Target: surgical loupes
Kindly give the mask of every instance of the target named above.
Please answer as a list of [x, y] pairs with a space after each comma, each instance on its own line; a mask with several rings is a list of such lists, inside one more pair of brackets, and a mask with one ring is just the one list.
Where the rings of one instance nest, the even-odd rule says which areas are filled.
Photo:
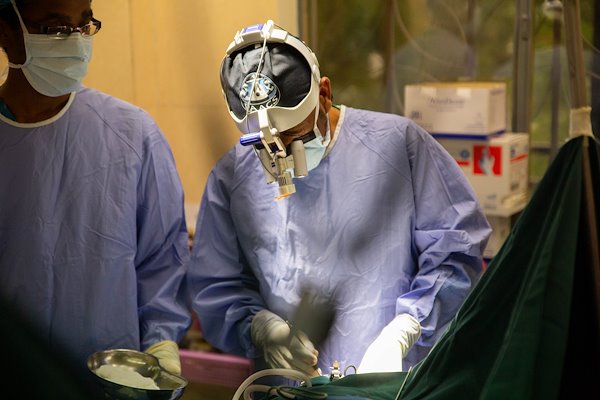
[[295, 193], [295, 186], [293, 182], [293, 177], [303, 177], [308, 175], [303, 138], [299, 138], [291, 142], [287, 150], [283, 145], [276, 129], [272, 128], [268, 121], [268, 116], [261, 121], [261, 113], [267, 113], [266, 109], [259, 111], [260, 132], [246, 134], [241, 136], [240, 140], [240, 144], [245, 145], [253, 145], [257, 153], [264, 171], [266, 182], [270, 184], [277, 181], [279, 188], [279, 195], [275, 197], [278, 199], [283, 198]]

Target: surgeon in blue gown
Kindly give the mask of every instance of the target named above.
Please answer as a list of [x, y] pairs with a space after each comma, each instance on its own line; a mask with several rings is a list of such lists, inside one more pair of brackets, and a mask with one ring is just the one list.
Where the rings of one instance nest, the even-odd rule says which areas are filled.
[[[262, 113], [270, 125], [262, 137], [276, 134], [287, 149], [293, 140], [303, 140], [308, 176], [294, 178], [295, 192], [282, 197], [277, 182], [266, 184], [265, 167], [257, 155], [257, 146], [236, 145], [217, 162], [208, 178], [199, 213], [188, 278], [193, 302], [207, 341], [223, 351], [257, 359], [257, 364], [266, 367], [293, 368], [311, 375], [328, 373], [334, 361], [339, 360], [342, 370], [354, 365], [362, 373], [406, 370], [424, 357], [436, 342], [482, 273], [482, 257], [491, 229], [466, 178], [451, 156], [424, 130], [405, 117], [333, 104], [331, 80], [319, 75], [317, 57], [301, 42], [280, 43], [286, 32], [281, 28], [264, 27], [259, 38], [237, 34], [221, 66], [221, 81], [229, 112], [244, 135], [253, 131], [251, 116]], [[297, 331], [287, 329], [306, 286], [322, 298], [335, 297], [335, 318], [328, 337], [318, 345]]]
[[183, 207], [183, 191], [170, 148], [159, 128], [149, 115], [137, 107], [95, 90], [80, 85], [90, 59], [94, 34], [100, 31], [101, 23], [93, 17], [90, 0], [22, 1], [0, 0], [0, 44], [7, 53], [10, 67], [6, 81], [0, 88], [0, 291], [5, 305], [35, 326], [39, 337], [57, 349], [65, 349], [65, 357], [84, 367], [88, 356], [97, 351], [114, 348], [140, 349], [154, 355], [167, 370], [180, 373], [178, 343], [191, 321], [181, 292], [189, 253]]

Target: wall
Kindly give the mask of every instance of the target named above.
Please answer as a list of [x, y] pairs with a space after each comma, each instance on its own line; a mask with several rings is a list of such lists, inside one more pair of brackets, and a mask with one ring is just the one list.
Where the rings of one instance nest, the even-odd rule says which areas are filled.
[[263, 0], [259, 1], [233, 0], [93, 0], [94, 16], [102, 21], [101, 31], [95, 38], [93, 58], [85, 84], [124, 99], [143, 108], [153, 116], [171, 144], [184, 188], [191, 223], [195, 222], [195, 217], [206, 180], [212, 166], [239, 138], [239, 133], [228, 115], [219, 82], [219, 67], [226, 48], [237, 31], [246, 26], [271, 19], [297, 35], [297, 3], [290, 0]]

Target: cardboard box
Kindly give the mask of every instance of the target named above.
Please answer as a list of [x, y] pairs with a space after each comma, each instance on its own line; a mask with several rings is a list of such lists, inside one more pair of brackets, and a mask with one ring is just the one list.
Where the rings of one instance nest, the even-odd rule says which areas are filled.
[[405, 85], [405, 115], [436, 137], [461, 136], [484, 138], [488, 136], [502, 133], [506, 131], [507, 123], [506, 84], [501, 82], [447, 82], [443, 83], [428, 83]]
[[501, 135], [484, 140], [438, 138], [438, 142], [447, 150], [460, 166], [471, 184], [486, 215], [509, 216], [524, 207], [528, 200], [528, 179], [529, 135], [524, 133], [506, 133]]
[[492, 232], [487, 245], [484, 251], [484, 259], [490, 259], [497, 255], [497, 254], [507, 239], [519, 216], [521, 213], [520, 211], [508, 216], [498, 216], [488, 215], [487, 218], [492, 228]]

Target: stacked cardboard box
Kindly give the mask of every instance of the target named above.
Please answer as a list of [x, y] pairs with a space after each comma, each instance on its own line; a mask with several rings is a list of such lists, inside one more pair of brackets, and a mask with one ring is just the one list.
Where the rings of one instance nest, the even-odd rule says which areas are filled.
[[405, 86], [405, 114], [433, 135], [456, 161], [471, 184], [493, 229], [485, 257], [492, 258], [497, 252], [507, 237], [519, 213], [525, 206], [528, 200], [529, 134], [506, 132], [506, 89], [504, 83], [492, 82], [447, 82], [410, 85]]
[[528, 188], [528, 173], [529, 135], [521, 133], [505, 133], [501, 135], [482, 140], [442, 138], [437, 140], [454, 158], [471, 184], [486, 214], [507, 217], [521, 210], [527, 202]]
[[437, 137], [463, 137], [484, 139], [491, 135], [501, 134], [506, 131], [506, 84], [499, 82], [446, 82], [442, 83], [427, 83], [405, 86], [405, 115], [413, 120], [433, 135]]
[[484, 252], [484, 258], [489, 259], [493, 258], [498, 252], [508, 237], [513, 227], [521, 213], [521, 210], [509, 216], [503, 216], [487, 215], [487, 218], [492, 228], [492, 234], [489, 239]]

